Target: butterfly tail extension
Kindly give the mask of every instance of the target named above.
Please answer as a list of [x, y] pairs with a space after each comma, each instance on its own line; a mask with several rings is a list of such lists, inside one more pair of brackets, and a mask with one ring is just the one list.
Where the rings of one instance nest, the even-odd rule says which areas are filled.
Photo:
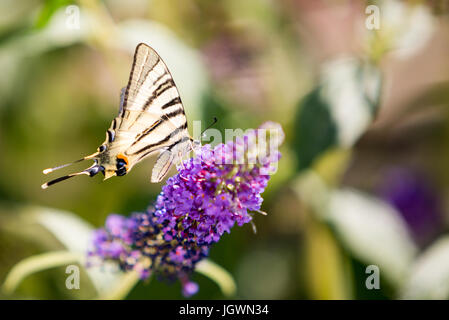
[[151, 182], [153, 183], [157, 183], [161, 181], [165, 176], [170, 168], [174, 160], [174, 156], [172, 152], [167, 150], [161, 152], [156, 162], [152, 171]]

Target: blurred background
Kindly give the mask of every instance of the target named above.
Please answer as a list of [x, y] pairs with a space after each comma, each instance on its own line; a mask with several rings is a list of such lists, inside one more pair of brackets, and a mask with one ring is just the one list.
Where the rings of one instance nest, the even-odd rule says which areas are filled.
[[[102, 181], [102, 177], [74, 179], [43, 191], [39, 186], [50, 178], [42, 175], [42, 169], [80, 158], [95, 151], [118, 110], [120, 89], [126, 85], [136, 44], [144, 42], [156, 49], [166, 62], [178, 86], [190, 124], [197, 119], [209, 124], [215, 115], [219, 120], [216, 128], [254, 128], [268, 120], [280, 122], [286, 133], [281, 162], [264, 195], [263, 208], [269, 216], [256, 216], [257, 234], [248, 226], [235, 228], [211, 249], [209, 258], [230, 272], [237, 283], [236, 299], [368, 299], [449, 298], [449, 203], [446, 197], [449, 190], [449, 32], [448, 1], [171, 0], [79, 0], [2, 0], [0, 10], [0, 284], [15, 264], [33, 255], [56, 250], [83, 248], [81, 232], [102, 226], [108, 213], [124, 214], [145, 210], [155, 199], [162, 185], [149, 183], [153, 158], [138, 165], [129, 176]], [[35, 273], [25, 278], [13, 293], [0, 293], [0, 298], [55, 299], [94, 298], [94, 285], [85, 277], [81, 278], [81, 290], [66, 290], [64, 266]], [[138, 284], [127, 297], [133, 299], [182, 299], [179, 283], [150, 282]], [[224, 299], [216, 284], [201, 274], [192, 277], [201, 286], [197, 299]], [[378, 267], [380, 278], [378, 289], [367, 286], [370, 264]]]

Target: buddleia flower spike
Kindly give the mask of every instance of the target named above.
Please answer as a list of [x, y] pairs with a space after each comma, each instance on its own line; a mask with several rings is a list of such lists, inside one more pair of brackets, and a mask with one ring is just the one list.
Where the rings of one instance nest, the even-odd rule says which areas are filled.
[[[142, 213], [134, 213], [128, 218], [114, 214], [108, 217], [105, 227], [95, 232], [89, 256], [92, 263], [108, 260], [117, 262], [122, 270], [137, 270], [143, 280], [153, 274], [166, 279], [180, 280], [184, 287], [183, 292], [187, 295], [193, 294], [197, 287], [188, 279], [196, 264], [207, 256], [212, 245], [220, 240], [224, 233], [229, 233], [235, 225], [241, 226], [252, 221], [254, 212], [260, 212], [263, 199], [261, 195], [277, 165], [280, 155], [278, 148], [284, 137], [281, 126], [275, 123], [269, 122], [258, 128], [266, 130], [252, 130], [244, 136], [213, 148], [209, 145], [202, 146], [193, 158], [187, 159], [178, 174], [168, 179], [153, 207]], [[268, 131], [268, 143], [261, 141], [260, 131]], [[254, 158], [258, 158], [256, 162], [250, 163]], [[247, 161], [240, 162], [241, 158]]]

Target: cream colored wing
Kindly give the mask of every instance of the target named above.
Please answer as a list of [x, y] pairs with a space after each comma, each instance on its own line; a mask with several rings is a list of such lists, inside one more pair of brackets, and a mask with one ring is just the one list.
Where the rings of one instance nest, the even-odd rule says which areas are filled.
[[154, 172], [154, 177], [161, 179], [165, 175], [174, 159], [178, 157], [179, 150], [186, 148], [186, 143], [191, 144], [187, 126], [187, 121], [180, 96], [172, 77], [165, 64], [155, 50], [145, 44], [139, 44], [134, 55], [133, 65], [128, 84], [123, 94], [123, 106], [116, 120], [115, 144], [120, 148], [124, 148], [124, 153], [129, 158], [133, 165], [152, 153], [161, 149], [172, 152], [172, 158], [165, 153], [159, 157]]
[[172, 152], [167, 150], [163, 150], [160, 154], [153, 168], [152, 172], [151, 181], [152, 183], [156, 183], [160, 182], [167, 173], [173, 163], [174, 157]]

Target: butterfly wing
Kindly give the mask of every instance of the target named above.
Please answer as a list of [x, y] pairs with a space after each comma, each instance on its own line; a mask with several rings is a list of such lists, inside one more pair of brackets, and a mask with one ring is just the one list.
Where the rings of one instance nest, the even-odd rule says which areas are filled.
[[162, 150], [153, 168], [152, 173], [151, 182], [157, 183], [161, 181], [167, 173], [172, 164], [180, 162], [185, 154], [192, 150], [192, 143], [189, 138], [187, 139], [181, 139], [178, 143], [174, 144], [169, 147]]
[[[115, 145], [125, 149], [125, 154], [128, 158], [132, 166], [154, 152], [162, 149], [170, 151], [175, 148], [186, 147], [186, 142], [190, 142], [187, 126], [187, 121], [179, 92], [167, 67], [155, 50], [145, 44], [139, 44], [134, 55], [133, 65], [128, 84], [124, 92], [122, 105], [119, 115], [116, 119]], [[159, 173], [165, 172], [160, 179], [166, 174], [165, 165], [158, 165]], [[169, 161], [169, 157], [163, 156], [157, 163], [162, 163], [164, 158]]]
[[172, 164], [174, 160], [174, 156], [172, 152], [167, 150], [163, 150], [160, 154], [154, 166], [152, 171], [151, 182], [156, 183], [160, 182], [167, 173]]

